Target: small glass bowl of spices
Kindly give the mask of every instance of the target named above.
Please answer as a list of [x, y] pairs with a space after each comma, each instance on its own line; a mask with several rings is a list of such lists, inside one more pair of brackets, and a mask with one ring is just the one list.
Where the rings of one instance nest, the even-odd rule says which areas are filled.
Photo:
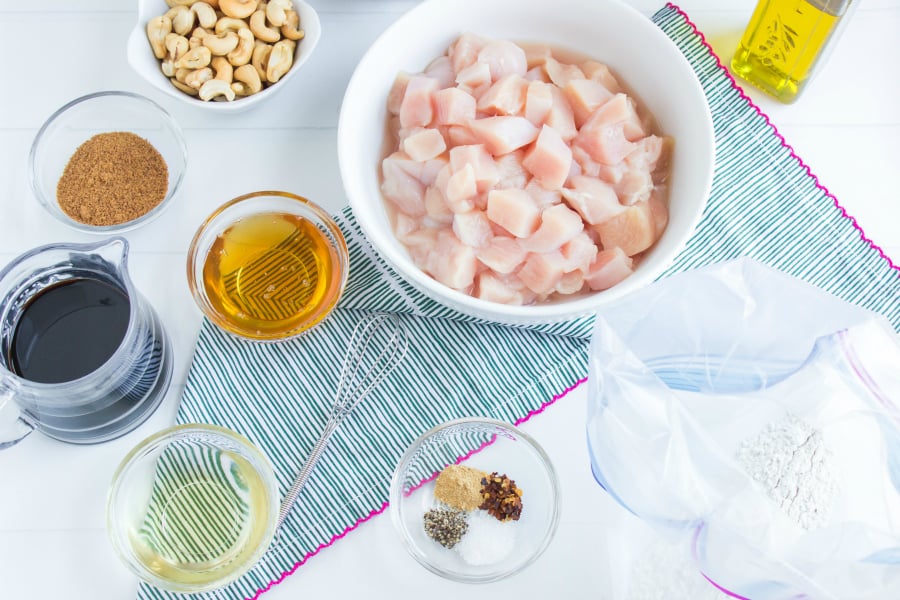
[[430, 430], [413, 443], [401, 459], [394, 473], [390, 494], [390, 510], [393, 522], [410, 554], [430, 571], [452, 580], [470, 583], [482, 583], [500, 580], [518, 572], [537, 559], [548, 546], [557, 528], [559, 517], [559, 485], [556, 473], [547, 455], [533, 438], [510, 424], [488, 419], [468, 418], [449, 422]]
[[29, 158], [29, 173], [32, 190], [43, 207], [63, 223], [78, 230], [105, 235], [132, 229], [157, 217], [177, 193], [186, 168], [187, 152], [181, 129], [168, 112], [151, 100], [137, 94], [121, 91], [97, 92], [75, 99], [56, 111], [41, 127], [32, 145]]

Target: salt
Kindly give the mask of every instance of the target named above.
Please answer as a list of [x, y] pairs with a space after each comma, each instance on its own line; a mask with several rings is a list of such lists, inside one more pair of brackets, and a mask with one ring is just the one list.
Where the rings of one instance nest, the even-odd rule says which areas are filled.
[[468, 530], [459, 542], [452, 548], [458, 552], [466, 563], [475, 566], [489, 565], [504, 560], [511, 552], [515, 544], [517, 523], [513, 521], [502, 522], [483, 511], [477, 510], [470, 513], [468, 517]]

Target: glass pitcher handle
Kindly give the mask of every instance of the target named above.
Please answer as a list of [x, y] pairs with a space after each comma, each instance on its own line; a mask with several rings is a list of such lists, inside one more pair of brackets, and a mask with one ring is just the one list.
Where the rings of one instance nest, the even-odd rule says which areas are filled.
[[0, 393], [0, 450], [4, 450], [17, 444], [34, 431], [34, 425], [29, 422], [20, 410], [13, 400], [13, 396], [10, 392]]

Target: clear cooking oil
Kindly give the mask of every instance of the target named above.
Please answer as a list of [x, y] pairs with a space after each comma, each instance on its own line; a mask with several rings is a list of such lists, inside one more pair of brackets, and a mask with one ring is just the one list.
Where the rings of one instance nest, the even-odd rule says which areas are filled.
[[743, 79], [784, 103], [792, 103], [808, 81], [829, 42], [834, 39], [839, 23], [846, 14], [852, 0], [760, 0], [752, 16], [731, 64], [733, 71]]
[[223, 580], [253, 559], [267, 535], [267, 527], [270, 522], [268, 492], [262, 477], [244, 457], [230, 451], [210, 448], [173, 448], [158, 459], [156, 480], [143, 525], [129, 535], [136, 557], [147, 568], [166, 581], [195, 586], [207, 585]]

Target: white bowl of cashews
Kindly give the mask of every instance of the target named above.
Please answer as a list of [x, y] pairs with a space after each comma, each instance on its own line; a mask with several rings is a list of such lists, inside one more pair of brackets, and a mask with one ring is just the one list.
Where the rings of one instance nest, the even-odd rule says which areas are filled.
[[281, 89], [309, 58], [319, 41], [321, 28], [317, 12], [302, 0], [139, 0], [138, 20], [128, 40], [127, 57], [133, 69], [156, 88], [175, 98], [210, 111], [231, 112], [246, 110]]

